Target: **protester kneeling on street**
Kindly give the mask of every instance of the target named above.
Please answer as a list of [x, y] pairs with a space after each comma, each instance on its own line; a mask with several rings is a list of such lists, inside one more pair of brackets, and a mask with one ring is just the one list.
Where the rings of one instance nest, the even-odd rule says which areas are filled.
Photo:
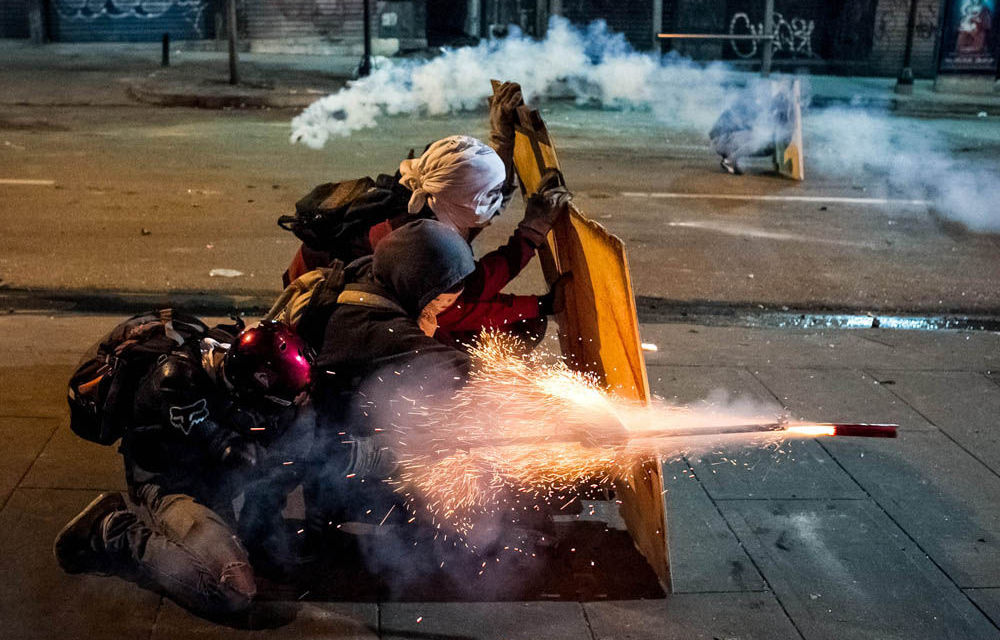
[[[193, 611], [211, 618], [236, 614], [248, 608], [256, 593], [254, 574], [245, 547], [236, 534], [232, 501], [262, 458], [265, 444], [284, 430], [311, 381], [312, 354], [300, 337], [279, 323], [268, 323], [236, 333], [242, 326], [210, 329], [190, 316], [157, 312], [122, 323], [94, 348], [71, 380], [70, 397], [73, 430], [82, 436], [110, 445], [120, 436], [128, 493], [103, 493], [62, 529], [54, 544], [55, 557], [66, 572], [117, 575], [152, 587]], [[110, 428], [96, 435], [95, 424]]]
[[791, 138], [791, 128], [789, 87], [783, 84], [768, 81], [755, 84], [743, 90], [721, 115], [710, 130], [709, 135], [713, 148], [722, 158], [720, 165], [729, 173], [739, 175], [743, 173], [741, 163], [745, 158], [771, 156], [775, 151], [776, 141], [786, 144]]

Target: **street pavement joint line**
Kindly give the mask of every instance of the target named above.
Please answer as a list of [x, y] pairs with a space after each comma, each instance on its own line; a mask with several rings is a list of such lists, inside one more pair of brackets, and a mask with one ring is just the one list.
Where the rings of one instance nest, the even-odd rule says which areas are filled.
[[[757, 561], [745, 546], [743, 542], [721, 510], [717, 500], [713, 497], [696, 472], [686, 454], [682, 458], [690, 473], [694, 477], [707, 498], [715, 509], [719, 517], [738, 544], [740, 548], [763, 581], [766, 587], [766, 591], [770, 592], [786, 617], [801, 639], [805, 640], [805, 636], [794, 619], [789, 613], [785, 605]], [[668, 547], [668, 560], [669, 558], [669, 545]]]
[[912, 542], [916, 548], [940, 573], [956, 589], [964, 596], [969, 603], [984, 616], [987, 621], [997, 627], [993, 621], [974, 601], [938, 562], [913, 536], [906, 528], [891, 515], [878, 499], [869, 492], [846, 468], [827, 446], [817, 438], [817, 443], [827, 454], [855, 483], [871, 500], [874, 505], [904, 534], [906, 538]]
[[586, 607], [583, 602], [578, 602], [578, 607], [579, 606], [586, 625], [591, 637], [591, 640], [597, 640], [596, 635], [592, 627]]
[[18, 479], [10, 493], [5, 497], [0, 505], [0, 513], [5, 508], [11, 498], [18, 489], [25, 488], [20, 485], [28, 475], [41, 455], [53, 439], [60, 426], [58, 423], [52, 429], [50, 434], [22, 475]]
[[[951, 576], [941, 566], [927, 550], [904, 528], [902, 524], [895, 519], [876, 497], [872, 495], [864, 485], [856, 478], [854, 476], [833, 453], [823, 442], [821, 438], [815, 438], [817, 444], [830, 458], [851, 480], [871, 501], [882, 513], [893, 524], [901, 531], [902, 531], [904, 536], [924, 555], [945, 578], [949, 582], [963, 595], [968, 602], [972, 603], [972, 606], [984, 616], [985, 616], [986, 620], [993, 624], [993, 619], [986, 615], [986, 614], [972, 599], [967, 593], [962, 590]], [[779, 403], [784, 404], [778, 394], [772, 389], [752, 371], [750, 371], [750, 375], [757, 379], [764, 387]], [[925, 416], [918, 411], [917, 413], [929, 423], [933, 425], [934, 423], [927, 419], [927, 416]], [[867, 375], [871, 376], [871, 372], [861, 368], [861, 372]], [[775, 599], [778, 599], [778, 603], [781, 604], [781, 601], [775, 593]], [[752, 561], [753, 558], [748, 551], [747, 555]], [[758, 567], [758, 573], [759, 571], [762, 577], [764, 575]], [[792, 616], [787, 616], [790, 621]], [[771, 587], [770, 583], [768, 583], [768, 587]], [[788, 615], [787, 610], [784, 615]], [[793, 619], [792, 624], [796, 623]], [[785, 608], [783, 604], [781, 608]], [[767, 578], [764, 578], [766, 583]], [[908, 403], [907, 406], [911, 406]]]
[[[922, 412], [911, 404], [894, 390], [891, 385], [880, 385], [882, 387], [888, 387], [887, 391], [895, 397], [934, 427], [939, 432], [956, 446], [975, 460], [994, 476], [1000, 478], [1000, 474], [976, 454], [960, 443], [943, 428]], [[862, 369], [863, 373], [874, 380], [878, 380], [869, 370]]]
[[34, 186], [51, 186], [55, 185], [55, 181], [46, 179], [28, 179], [6, 178], [0, 178], [0, 185], [11, 185]]
[[932, 203], [928, 200], [916, 199], [866, 198], [839, 196], [806, 196], [782, 195], [728, 194], [688, 193], [678, 192], [620, 192], [622, 197], [657, 199], [695, 199], [718, 200], [747, 201], [755, 201], [820, 202], [850, 204], [928, 206]]

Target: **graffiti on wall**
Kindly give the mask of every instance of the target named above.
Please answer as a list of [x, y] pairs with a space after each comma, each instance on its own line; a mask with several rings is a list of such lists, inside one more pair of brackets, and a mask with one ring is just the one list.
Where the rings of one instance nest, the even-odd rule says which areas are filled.
[[131, 19], [150, 20], [162, 17], [172, 9], [179, 10], [201, 36], [201, 17], [208, 5], [208, 0], [55, 0], [54, 5], [60, 17], [72, 20], [92, 21], [105, 17], [115, 19]]
[[[812, 40], [815, 27], [815, 20], [796, 17], [788, 19], [776, 11], [773, 15], [774, 31], [773, 50], [775, 54], [784, 54], [793, 57], [815, 57], [812, 46]], [[747, 13], [740, 12], [733, 15], [729, 25], [729, 35], [764, 35], [764, 22], [753, 23]], [[755, 40], [729, 40], [730, 45], [735, 54], [741, 58], [752, 58], [757, 56], [762, 43]]]

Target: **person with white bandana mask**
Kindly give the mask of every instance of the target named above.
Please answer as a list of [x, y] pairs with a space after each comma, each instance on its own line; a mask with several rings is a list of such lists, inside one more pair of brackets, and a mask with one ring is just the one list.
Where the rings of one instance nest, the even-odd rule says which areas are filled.
[[[470, 136], [450, 136], [431, 143], [420, 156], [403, 160], [395, 177], [379, 176], [374, 187], [346, 205], [333, 231], [325, 230], [327, 237], [338, 234], [337, 242], [326, 243], [321, 251], [304, 243], [285, 275], [285, 284], [309, 270], [323, 266], [336, 257], [346, 263], [370, 253], [392, 231], [415, 219], [432, 218], [451, 226], [470, 243], [503, 209], [514, 192], [513, 150], [515, 109], [523, 103], [519, 85], [505, 82], [492, 100], [490, 145]], [[527, 265], [556, 220], [567, 208], [572, 195], [562, 185], [562, 176], [555, 172], [547, 175], [539, 192], [528, 199], [524, 217], [506, 244], [478, 259], [475, 271], [465, 280], [463, 293], [456, 302], [439, 314], [437, 338], [448, 343], [464, 343], [485, 328], [508, 330], [534, 344], [545, 334], [546, 316], [555, 312], [556, 290], [541, 296], [501, 294], [502, 289]], [[324, 201], [328, 203], [333, 185], [322, 185], [296, 206], [306, 207]]]

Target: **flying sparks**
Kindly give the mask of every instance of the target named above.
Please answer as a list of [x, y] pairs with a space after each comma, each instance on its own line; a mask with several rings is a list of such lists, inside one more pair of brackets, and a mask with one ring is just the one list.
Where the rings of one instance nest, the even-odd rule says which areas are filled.
[[641, 462], [658, 456], [677, 457], [699, 448], [709, 448], [732, 441], [753, 445], [769, 445], [786, 438], [843, 435], [877, 435], [865, 430], [874, 427], [882, 438], [895, 433], [895, 425], [840, 425], [849, 428], [843, 433], [833, 424], [791, 423], [770, 416], [671, 406], [657, 399], [647, 406], [620, 398], [603, 389], [596, 377], [570, 369], [562, 360], [541, 352], [523, 353], [523, 347], [506, 333], [487, 333], [470, 349], [475, 365], [470, 382], [444, 403], [433, 406], [415, 406], [397, 419], [387, 433], [394, 443], [400, 469], [388, 482], [406, 499], [408, 511], [437, 527], [468, 536], [484, 516], [504, 516], [539, 510], [540, 505], [564, 506], [585, 487], [596, 492], [612, 488], [617, 483], [632, 483]]

